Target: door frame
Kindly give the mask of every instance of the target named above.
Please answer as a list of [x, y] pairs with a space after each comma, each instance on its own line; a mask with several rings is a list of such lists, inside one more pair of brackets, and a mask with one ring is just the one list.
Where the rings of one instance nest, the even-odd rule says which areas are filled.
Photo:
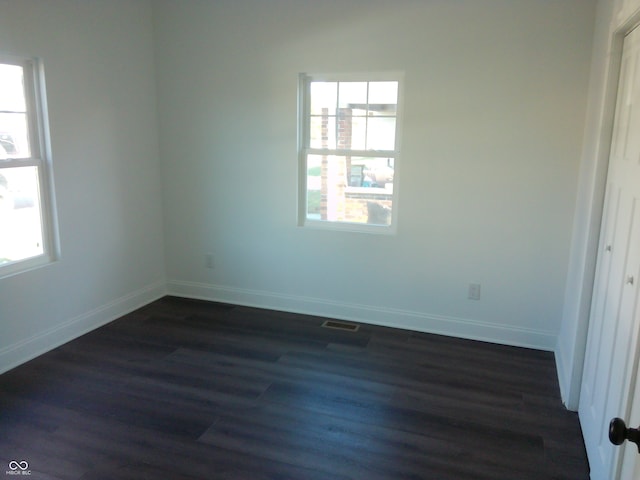
[[[607, 35], [606, 63], [603, 89], [598, 92], [599, 98], [590, 107], [598, 112], [595, 129], [597, 137], [591, 146], [585, 137], [578, 196], [581, 190], [586, 191], [576, 204], [568, 279], [565, 297], [565, 307], [563, 323], [575, 323], [572, 336], [573, 350], [569, 359], [563, 359], [562, 352], [564, 347], [560, 344], [563, 340], [561, 332], [556, 350], [556, 359], [563, 402], [567, 408], [574, 411], [578, 409], [592, 304], [593, 291], [600, 238], [604, 201], [613, 131], [615, 112], [624, 38], [631, 30], [640, 25], [640, 7], [622, 20], [613, 11]], [[585, 127], [585, 136], [590, 133]], [[592, 72], [591, 81], [595, 80]]]

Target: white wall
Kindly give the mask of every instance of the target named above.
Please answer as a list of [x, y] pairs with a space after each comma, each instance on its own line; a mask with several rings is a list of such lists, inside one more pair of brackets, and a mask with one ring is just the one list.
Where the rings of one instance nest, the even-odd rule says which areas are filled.
[[[171, 293], [335, 316], [553, 350], [560, 332], [585, 112], [594, 8], [593, 1], [542, 2], [531, 0], [398, 1], [352, 0], [313, 2], [301, 0], [185, 1], [169, 0], [0, 0], [0, 51], [43, 57], [46, 69], [62, 259], [51, 266], [0, 280], [0, 372], [163, 294], [165, 290], [164, 245]], [[296, 90], [298, 73], [404, 70], [406, 81], [398, 234], [385, 236], [307, 230], [296, 226]], [[482, 301], [466, 300], [468, 282], [482, 283]], [[574, 349], [571, 323], [562, 325], [561, 342]], [[204, 268], [204, 253], [215, 254], [215, 270]], [[159, 131], [162, 171], [157, 167]]]
[[[587, 97], [595, 2], [582, 0], [547, 2], [528, 0], [395, 1], [351, 0], [313, 2], [296, 0], [191, 1], [159, 0], [154, 3], [161, 153], [165, 203], [164, 218], [169, 289], [171, 293], [354, 319], [553, 350], [561, 324]], [[297, 228], [296, 90], [298, 73], [382, 71], [405, 71], [406, 81], [397, 236], [381, 236]], [[469, 282], [482, 283], [482, 300], [466, 300]], [[204, 253], [214, 253], [215, 269], [205, 269]]]
[[59, 261], [46, 267], [0, 280], [0, 372], [122, 314], [163, 294], [165, 286], [161, 195], [158, 156], [151, 6], [148, 1], [22, 0], [0, 0], [0, 52], [42, 57], [45, 66], [52, 148], [62, 256]]

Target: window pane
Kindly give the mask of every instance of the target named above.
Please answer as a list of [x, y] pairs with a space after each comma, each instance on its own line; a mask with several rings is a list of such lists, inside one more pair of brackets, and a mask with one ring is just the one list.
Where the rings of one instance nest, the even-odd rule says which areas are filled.
[[391, 223], [393, 184], [394, 173], [391, 160], [386, 158], [354, 157], [330, 155], [307, 155], [307, 196], [306, 215], [307, 219], [349, 223], [387, 225]]
[[0, 64], [0, 111], [26, 112], [26, 104], [23, 80], [23, 67], [9, 64]]
[[44, 253], [38, 173], [38, 168], [31, 166], [0, 169], [0, 265], [37, 256]]
[[371, 117], [368, 119], [367, 140], [367, 150], [395, 150], [395, 145], [396, 117]]
[[367, 96], [367, 82], [339, 82], [339, 108], [352, 108], [366, 110]]
[[320, 219], [320, 205], [321, 183], [321, 174], [322, 156], [312, 155], [307, 156], [307, 218], [314, 219]]
[[368, 116], [395, 116], [397, 113], [397, 104], [378, 103], [376, 104], [368, 104]]
[[393, 191], [394, 172], [393, 163], [393, 159], [383, 158], [371, 158], [368, 157], [360, 159], [355, 157], [352, 161], [353, 164], [358, 164], [362, 165], [363, 182], [361, 186], [371, 188], [383, 188], [389, 191]]
[[368, 115], [371, 116], [395, 116], [397, 113], [398, 82], [372, 82], [369, 84]]
[[363, 116], [352, 116], [350, 109], [341, 109], [338, 119], [338, 149], [352, 150], [364, 150], [366, 143], [366, 125], [367, 119]]
[[310, 85], [310, 89], [311, 115], [336, 115], [337, 93], [337, 82], [312, 82]]
[[370, 82], [369, 87], [369, 93], [368, 104], [397, 104], [398, 90], [398, 82], [392, 81], [386, 82]]
[[336, 149], [336, 118], [331, 116], [317, 116], [310, 118], [310, 131], [309, 146], [312, 148], [325, 148]]
[[29, 144], [27, 113], [0, 113], [0, 159], [7, 158], [27, 158], [31, 156]]
[[[346, 165], [346, 157], [329, 155], [325, 156], [313, 155], [309, 155], [307, 165], [313, 166], [310, 172], [316, 172], [318, 164], [320, 168], [319, 175], [319, 181], [315, 180], [315, 184], [307, 184], [307, 197], [308, 201], [307, 210], [307, 218], [334, 221], [344, 221], [345, 207]], [[318, 205], [318, 212], [312, 211], [315, 205], [316, 198]], [[311, 169], [307, 169], [308, 175]]]

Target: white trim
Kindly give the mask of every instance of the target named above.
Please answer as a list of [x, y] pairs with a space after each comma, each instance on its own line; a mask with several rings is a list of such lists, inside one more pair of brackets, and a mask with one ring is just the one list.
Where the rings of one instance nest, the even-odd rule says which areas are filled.
[[398, 151], [394, 150], [355, 150], [311, 148], [304, 148], [304, 153], [307, 155], [330, 156], [349, 156], [354, 157], [377, 158], [394, 158], [398, 155]]
[[552, 351], [556, 340], [556, 334], [547, 331], [501, 325], [469, 319], [384, 307], [380, 307], [315, 298], [192, 282], [175, 280], [167, 283], [159, 281], [96, 308], [33, 336], [0, 349], [0, 374], [18, 366], [53, 349], [100, 327], [167, 295], [227, 303], [238, 305], [297, 313], [436, 334], [548, 351]]
[[392, 220], [391, 225], [382, 225], [359, 223], [343, 221], [329, 221], [312, 219], [306, 218], [303, 225], [298, 226], [314, 230], [322, 230], [338, 232], [342, 232], [359, 233], [379, 235], [392, 235], [397, 233], [397, 229], [394, 225]]
[[50, 265], [56, 262], [46, 252], [32, 257], [1, 264], [0, 269], [0, 279], [8, 278], [12, 276]]
[[0, 159], [0, 169], [10, 168], [29, 167], [36, 167], [40, 168], [43, 162], [40, 158], [32, 157], [26, 158], [14, 158]]
[[380, 71], [344, 72], [322, 73], [311, 73], [305, 72], [299, 74], [302, 79], [312, 79], [313, 81], [336, 82], [365, 82], [388, 81], [397, 81], [405, 75], [404, 71], [398, 70], [392, 71]]
[[556, 341], [556, 336], [553, 332], [508, 326], [462, 318], [425, 313], [394, 308], [380, 307], [315, 298], [289, 295], [263, 291], [176, 280], [167, 283], [167, 294], [175, 296], [228, 303], [238, 305], [312, 315], [428, 333], [438, 334], [476, 340], [548, 351], [553, 351]]
[[164, 281], [159, 281], [121, 297], [37, 334], [33, 336], [0, 349], [0, 374], [9, 370], [112, 321], [160, 298], [166, 294], [166, 285]]

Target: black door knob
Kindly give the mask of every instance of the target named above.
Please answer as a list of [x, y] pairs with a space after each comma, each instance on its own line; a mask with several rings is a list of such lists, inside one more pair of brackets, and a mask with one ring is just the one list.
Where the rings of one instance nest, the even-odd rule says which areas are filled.
[[621, 445], [626, 440], [635, 443], [640, 454], [640, 432], [638, 429], [628, 428], [623, 420], [619, 418], [615, 418], [611, 420], [609, 427], [609, 440], [615, 445]]

